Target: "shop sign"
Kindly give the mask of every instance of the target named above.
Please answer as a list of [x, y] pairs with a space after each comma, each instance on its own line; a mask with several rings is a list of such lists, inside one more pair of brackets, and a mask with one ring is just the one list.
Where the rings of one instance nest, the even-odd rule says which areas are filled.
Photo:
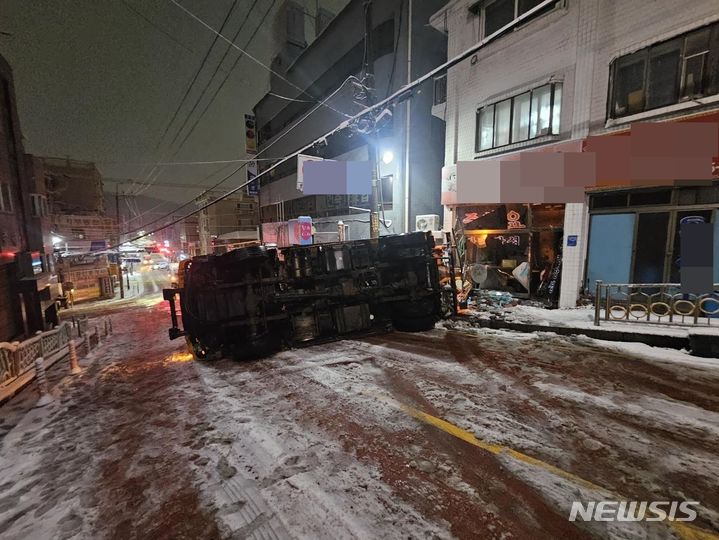
[[570, 235], [568, 236], [567, 237], [567, 246], [570, 247], [576, 247], [577, 245], [577, 235]]
[[509, 244], [519, 246], [520, 244], [520, 237], [517, 235], [508, 236], [500, 235], [493, 237], [503, 245]]
[[526, 227], [521, 221], [521, 215], [515, 210], [510, 210], [507, 214], [507, 225], [509, 229], [524, 228]]
[[683, 224], [704, 224], [706, 219], [702, 216], [696, 215], [694, 216], [686, 216], [680, 219], [680, 225]]

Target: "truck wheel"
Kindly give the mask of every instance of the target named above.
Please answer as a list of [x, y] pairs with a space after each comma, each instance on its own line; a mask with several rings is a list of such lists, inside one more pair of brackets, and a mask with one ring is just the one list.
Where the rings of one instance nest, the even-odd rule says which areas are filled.
[[434, 328], [436, 319], [435, 315], [427, 315], [429, 316], [409, 317], [395, 318], [393, 321], [393, 325], [396, 330], [407, 332], [421, 332], [430, 330]]

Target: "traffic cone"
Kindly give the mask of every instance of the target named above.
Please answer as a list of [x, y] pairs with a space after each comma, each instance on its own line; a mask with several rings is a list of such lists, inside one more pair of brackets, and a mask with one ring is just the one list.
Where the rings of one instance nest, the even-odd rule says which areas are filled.
[[78, 374], [82, 371], [79, 365], [76, 347], [74, 341], [70, 340], [68, 343], [71, 373], [74, 374]]

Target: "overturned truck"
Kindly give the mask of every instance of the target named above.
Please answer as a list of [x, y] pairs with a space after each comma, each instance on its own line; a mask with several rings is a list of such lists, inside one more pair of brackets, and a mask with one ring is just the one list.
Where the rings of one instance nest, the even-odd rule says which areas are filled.
[[[265, 356], [284, 348], [376, 330], [422, 331], [433, 327], [441, 312], [438, 261], [434, 253], [434, 241], [430, 233], [412, 233], [362, 240], [275, 249], [262, 246], [240, 248], [221, 255], [198, 256], [181, 268], [180, 287], [164, 290], [164, 299], [169, 301], [172, 326], [169, 331], [170, 340], [184, 336], [192, 353], [199, 358], [230, 356], [237, 358], [253, 358]], [[178, 296], [182, 327], [178, 324], [177, 301]]]

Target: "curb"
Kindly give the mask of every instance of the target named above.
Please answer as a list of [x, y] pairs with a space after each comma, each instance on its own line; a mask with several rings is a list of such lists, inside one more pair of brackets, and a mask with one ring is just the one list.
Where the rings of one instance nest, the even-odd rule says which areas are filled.
[[459, 321], [465, 321], [475, 326], [497, 330], [511, 330], [525, 333], [546, 332], [552, 332], [564, 336], [581, 335], [600, 340], [624, 342], [637, 342], [656, 347], [690, 350], [690, 338], [688, 337], [618, 331], [612, 330], [578, 328], [557, 326], [549, 326], [505, 321], [500, 319], [473, 319], [460, 317], [453, 319]]

